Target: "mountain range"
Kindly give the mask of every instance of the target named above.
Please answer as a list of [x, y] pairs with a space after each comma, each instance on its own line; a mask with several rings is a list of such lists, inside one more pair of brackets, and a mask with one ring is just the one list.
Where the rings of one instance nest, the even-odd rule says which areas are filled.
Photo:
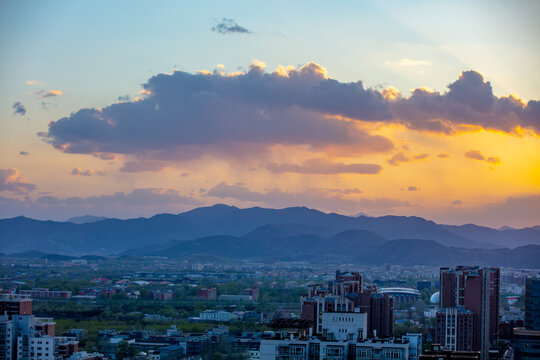
[[492, 265], [530, 267], [540, 267], [540, 231], [539, 227], [520, 229], [504, 228], [499, 230], [470, 224], [459, 226], [437, 224], [419, 217], [391, 216], [373, 217], [363, 216], [351, 217], [333, 213], [329, 214], [303, 207], [294, 207], [282, 209], [268, 209], [256, 207], [244, 209], [225, 205], [215, 205], [210, 207], [203, 207], [179, 214], [160, 214], [152, 217], [123, 220], [88, 216], [70, 219], [66, 222], [44, 221], [20, 217], [0, 220], [0, 243], [3, 254], [18, 253], [31, 250], [68, 255], [95, 254], [151, 255], [178, 258], [203, 254], [227, 258], [244, 259], [249, 258], [263, 260], [342, 261], [358, 263], [432, 264], [477, 263], [481, 265]]

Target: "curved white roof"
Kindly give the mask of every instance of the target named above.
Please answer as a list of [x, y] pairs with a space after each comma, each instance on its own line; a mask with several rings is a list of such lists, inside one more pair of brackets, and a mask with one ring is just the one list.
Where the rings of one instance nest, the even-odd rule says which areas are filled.
[[382, 288], [378, 289], [378, 292], [384, 294], [408, 295], [421, 296], [420, 292], [416, 289], [410, 288], [390, 287], [392, 288]]

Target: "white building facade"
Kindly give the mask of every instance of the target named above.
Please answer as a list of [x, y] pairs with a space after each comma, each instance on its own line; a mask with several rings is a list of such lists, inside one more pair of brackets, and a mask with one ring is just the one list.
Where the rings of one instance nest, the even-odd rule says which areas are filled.
[[388, 339], [328, 340], [317, 337], [305, 337], [299, 338], [294, 335], [286, 334], [280, 335], [279, 331], [274, 337], [261, 339], [260, 354], [260, 360], [344, 360], [348, 359], [365, 360], [418, 360], [420, 353], [418, 346], [421, 346], [421, 334], [409, 334], [401, 339]]
[[43, 324], [53, 324], [50, 319], [41, 318], [37, 318], [32, 315], [13, 315], [11, 319], [5, 315], [0, 317], [0, 359], [5, 360], [17, 359], [18, 360], [56, 360], [58, 353], [58, 338], [42, 334], [36, 327]]
[[329, 340], [349, 340], [364, 339], [367, 334], [367, 313], [351, 312], [324, 312], [322, 315], [322, 338]]
[[227, 322], [234, 318], [235, 318], [234, 314], [230, 312], [219, 310], [208, 310], [201, 312], [199, 317], [202, 320]]

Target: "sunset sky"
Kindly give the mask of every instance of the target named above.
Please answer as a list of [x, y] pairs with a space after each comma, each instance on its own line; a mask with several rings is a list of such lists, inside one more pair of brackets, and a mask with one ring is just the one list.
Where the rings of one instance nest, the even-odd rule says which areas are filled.
[[222, 203], [243, 207], [258, 206], [275, 208], [302, 206], [349, 215], [415, 215], [441, 223], [522, 227], [540, 225], [540, 36], [540, 1], [344, 1], [340, 2], [306, 1], [10, 1], [0, 2], [1, 73], [0, 98], [0, 217], [24, 216], [57, 220], [85, 214], [123, 218], [181, 212], [200, 206]]

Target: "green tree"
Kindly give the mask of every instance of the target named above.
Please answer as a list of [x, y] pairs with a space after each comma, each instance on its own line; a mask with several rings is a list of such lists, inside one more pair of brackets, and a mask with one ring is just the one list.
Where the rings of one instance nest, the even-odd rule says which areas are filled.
[[122, 360], [127, 357], [130, 357], [135, 355], [135, 350], [127, 341], [123, 340], [118, 345], [115, 354], [116, 359], [118, 360]]
[[430, 301], [431, 293], [429, 289], [426, 288], [421, 291], [421, 297], [422, 299], [425, 303], [429, 303]]
[[210, 359], [215, 360], [223, 360], [224, 358], [223, 354], [222, 354], [218, 352], [214, 352], [211, 356]]

